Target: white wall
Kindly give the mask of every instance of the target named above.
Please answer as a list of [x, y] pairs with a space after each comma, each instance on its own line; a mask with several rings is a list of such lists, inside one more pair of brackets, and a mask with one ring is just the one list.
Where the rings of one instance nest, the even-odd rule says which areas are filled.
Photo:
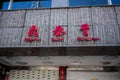
[[90, 80], [94, 78], [94, 77], [98, 80], [120, 80], [120, 72], [87, 72], [73, 71], [67, 71], [67, 80]]
[[52, 0], [52, 6], [50, 7], [68, 7], [69, 3], [67, 2], [70, 0]]

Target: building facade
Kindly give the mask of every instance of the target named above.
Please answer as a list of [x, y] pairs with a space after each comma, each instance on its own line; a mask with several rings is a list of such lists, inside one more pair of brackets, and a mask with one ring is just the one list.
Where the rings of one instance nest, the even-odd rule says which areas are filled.
[[108, 80], [119, 80], [120, 78], [120, 20], [120, 0], [9, 0], [2, 0], [0, 4], [0, 62], [0, 80], [58, 80], [101, 80], [99, 79]]
[[98, 6], [101, 5], [99, 6], [106, 5], [119, 5], [120, 3], [120, 1], [118, 0], [98, 0], [100, 1], [96, 0], [85, 0], [87, 1], [81, 0], [56, 0], [58, 1], [54, 0], [2, 0], [0, 6], [1, 4], [1, 9], [5, 10], [10, 9], [14, 10], [15, 9], [24, 9], [39, 8], [48, 8], [63, 7], [71, 7], [75, 6], [73, 7], [82, 6]]

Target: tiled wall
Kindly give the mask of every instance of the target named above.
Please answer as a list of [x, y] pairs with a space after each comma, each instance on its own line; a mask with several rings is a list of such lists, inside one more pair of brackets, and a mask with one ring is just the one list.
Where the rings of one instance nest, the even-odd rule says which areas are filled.
[[[25, 10], [5, 11], [0, 11], [0, 47], [41, 47], [46, 46], [44, 47], [53, 46], [120, 46], [120, 14], [119, 16], [120, 10], [120, 6], [99, 6], [95, 7], [85, 7], [65, 8], [59, 8], [43, 9]], [[29, 36], [27, 34], [29, 29], [32, 25], [32, 24], [36, 25], [38, 27], [39, 37], [40, 39], [41, 37], [41, 41], [35, 42], [34, 41], [30, 43], [31, 42], [25, 42], [24, 39]], [[101, 39], [98, 41], [79, 41], [77, 40], [78, 36], [83, 37], [83, 32], [81, 31], [80, 30], [81, 25], [87, 23], [90, 25], [89, 34], [88, 36], [92, 38], [96, 38], [97, 37]], [[51, 39], [54, 35], [53, 36], [53, 31], [57, 25], [61, 25], [64, 29], [66, 32], [65, 36], [64, 37], [64, 41], [56, 42], [52, 41]]]

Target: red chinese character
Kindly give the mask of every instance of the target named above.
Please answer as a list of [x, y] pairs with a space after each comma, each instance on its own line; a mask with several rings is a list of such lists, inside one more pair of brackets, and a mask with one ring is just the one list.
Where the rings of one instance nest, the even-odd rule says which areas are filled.
[[29, 30], [28, 33], [28, 38], [25, 38], [24, 41], [29, 42], [36, 41], [40, 41], [41, 39], [37, 37], [39, 36], [38, 33], [38, 28], [34, 25], [32, 25]]
[[63, 41], [64, 39], [64, 35], [67, 33], [63, 30], [65, 29], [63, 28], [59, 25], [57, 26], [56, 27], [53, 31], [53, 33], [54, 37], [50, 39], [54, 42], [59, 41]]
[[80, 30], [82, 30], [84, 35], [84, 36], [88, 36], [88, 31], [90, 28], [88, 24], [84, 24], [82, 25]]
[[80, 37], [80, 36], [76, 39], [79, 41], [92, 41], [90, 40], [96, 41], [101, 39], [97, 38], [92, 38], [87, 35], [89, 34], [88, 31], [90, 28], [91, 27], [87, 24], [82, 24], [81, 28], [80, 29], [82, 32], [83, 30], [83, 37]]

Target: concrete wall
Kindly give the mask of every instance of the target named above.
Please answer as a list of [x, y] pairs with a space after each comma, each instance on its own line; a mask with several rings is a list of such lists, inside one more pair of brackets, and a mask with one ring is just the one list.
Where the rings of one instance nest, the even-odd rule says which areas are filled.
[[[0, 47], [32, 47], [55, 46], [99, 46], [120, 46], [120, 6], [100, 6], [96, 7], [84, 7], [70, 8], [66, 8], [46, 9], [22, 10], [6, 11], [0, 11]], [[28, 37], [27, 33], [32, 24], [36, 25], [38, 27], [39, 37], [40, 39], [41, 37], [41, 41], [37, 42], [33, 42], [29, 43], [24, 41], [24, 37]], [[101, 39], [98, 41], [77, 41], [77, 37], [79, 36], [83, 37], [83, 31], [80, 31], [80, 28], [83, 23], [88, 23], [90, 26], [89, 33], [89, 37], [97, 37]], [[57, 42], [53, 42], [51, 39], [53, 36], [54, 38], [53, 31], [57, 25], [61, 25], [63, 27], [67, 34], [65, 35], [64, 36], [64, 41]]]

